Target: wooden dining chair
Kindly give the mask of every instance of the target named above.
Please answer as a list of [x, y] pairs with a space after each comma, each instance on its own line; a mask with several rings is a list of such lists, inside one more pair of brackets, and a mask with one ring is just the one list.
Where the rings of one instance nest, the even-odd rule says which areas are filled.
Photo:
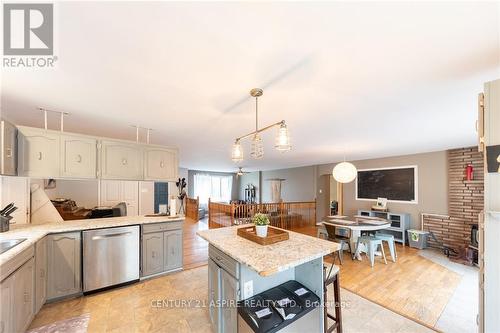
[[348, 248], [352, 258], [352, 252], [350, 239], [351, 237], [351, 233], [350, 229], [346, 228], [341, 228], [348, 231], [346, 235], [338, 235], [337, 232], [337, 227], [329, 223], [322, 223], [325, 227], [328, 237], [327, 239], [331, 241], [336, 242], [340, 244], [340, 248], [338, 252], [337, 253], [341, 266], [343, 262], [343, 252], [344, 244], [347, 244]]

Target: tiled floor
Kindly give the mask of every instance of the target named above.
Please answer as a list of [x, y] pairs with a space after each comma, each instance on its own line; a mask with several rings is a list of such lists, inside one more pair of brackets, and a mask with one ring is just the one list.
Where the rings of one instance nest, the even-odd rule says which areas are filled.
[[[31, 328], [42, 326], [48, 323], [75, 317], [88, 313], [90, 314], [89, 332], [211, 332], [206, 304], [207, 298], [207, 265], [197, 268], [142, 282], [134, 285], [92, 295], [45, 305], [32, 322]], [[343, 309], [344, 332], [349, 333], [380, 332], [392, 332], [397, 333], [409, 332], [416, 333], [432, 331], [410, 320], [345, 290], [341, 290], [341, 294], [345, 305]], [[333, 291], [329, 291], [329, 296], [333, 295]]]
[[451, 261], [438, 250], [427, 249], [419, 252], [420, 255], [453, 271], [461, 276], [461, 280], [456, 289], [434, 327], [444, 332], [463, 333], [473, 333], [478, 331], [476, 319], [478, 311], [478, 268], [467, 266], [457, 263]]

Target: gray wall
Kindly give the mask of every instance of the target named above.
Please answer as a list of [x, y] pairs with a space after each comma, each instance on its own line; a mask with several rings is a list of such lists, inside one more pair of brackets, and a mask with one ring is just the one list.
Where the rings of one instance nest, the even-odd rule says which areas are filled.
[[[447, 214], [448, 210], [448, 177], [447, 173], [448, 165], [446, 151], [435, 152], [366, 160], [357, 161], [351, 162], [359, 169], [363, 169], [412, 165], [418, 165], [418, 204], [404, 203], [388, 203], [389, 210], [393, 212], [410, 213], [412, 218], [412, 228], [420, 228], [420, 213], [424, 212], [428, 213]], [[355, 195], [355, 181], [344, 185], [344, 201], [343, 205], [345, 214], [354, 214], [359, 209], [369, 209], [373, 205], [375, 201], [356, 200]], [[332, 169], [335, 164], [320, 165], [318, 171], [320, 175], [331, 173]], [[318, 207], [318, 215], [320, 211]]]
[[269, 179], [276, 178], [286, 179], [282, 183], [282, 197], [283, 201], [313, 201], [316, 197], [316, 184], [317, 170], [316, 166], [309, 166], [305, 167], [300, 167], [296, 168], [267, 171], [262, 171], [262, 202], [271, 202], [271, 185]]
[[[404, 203], [388, 203], [389, 210], [395, 212], [410, 213], [412, 218], [411, 228], [420, 228], [420, 212], [447, 214], [448, 208], [448, 200], [447, 151], [425, 153], [351, 162], [359, 169], [413, 165], [418, 165], [418, 204]], [[330, 175], [335, 163], [321, 165], [269, 171], [262, 171], [262, 202], [269, 202], [271, 198], [270, 182], [265, 180], [272, 178], [286, 178], [282, 185], [282, 197], [284, 201], [317, 201], [317, 218], [319, 222], [329, 212], [330, 190]], [[358, 209], [370, 209], [374, 201], [355, 200], [355, 182], [344, 184], [344, 213], [350, 215], [355, 214]], [[257, 183], [258, 171], [241, 177], [239, 192], [240, 199], [244, 198], [243, 188], [251, 179]]]
[[256, 197], [255, 201], [259, 204], [261, 188], [260, 183], [260, 172], [256, 171], [258, 172], [254, 172], [248, 173], [238, 177], [239, 179], [239, 187], [238, 196], [240, 200], [244, 200], [245, 198], [245, 189], [249, 183], [256, 187]]
[[190, 197], [194, 197], [194, 175], [197, 173], [201, 173], [213, 175], [229, 176], [233, 176], [231, 195], [231, 200], [238, 200], [240, 190], [239, 181], [239, 177], [236, 177], [236, 173], [214, 172], [205, 171], [199, 170], [188, 170], [188, 176], [187, 180], [188, 194]]

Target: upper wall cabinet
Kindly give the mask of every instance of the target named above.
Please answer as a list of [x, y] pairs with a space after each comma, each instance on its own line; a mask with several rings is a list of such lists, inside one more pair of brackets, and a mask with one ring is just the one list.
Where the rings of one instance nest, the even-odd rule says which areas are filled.
[[18, 127], [18, 173], [20, 176], [45, 178], [48, 177], [59, 177], [60, 146], [59, 148], [60, 140], [59, 135], [51, 131], [36, 128]]
[[155, 180], [176, 181], [178, 177], [178, 153], [177, 149], [172, 149], [168, 148], [148, 146], [144, 148], [144, 180]]
[[143, 162], [142, 147], [136, 144], [119, 141], [111, 141], [103, 140], [101, 143], [101, 160], [100, 177], [104, 179], [118, 179], [143, 180]]
[[16, 149], [17, 145], [17, 131], [15, 126], [8, 122], [0, 119], [0, 174], [5, 175], [16, 175], [17, 173]]
[[71, 133], [20, 126], [18, 130], [18, 175], [27, 177], [44, 178], [78, 178], [83, 179], [98, 178], [114, 180], [146, 180], [175, 181], [178, 176], [178, 150], [174, 148], [142, 144], [129, 141], [108, 139]]
[[68, 135], [64, 134], [60, 136], [61, 150], [61, 177], [78, 178], [96, 178], [97, 140], [90, 137], [74, 135]]

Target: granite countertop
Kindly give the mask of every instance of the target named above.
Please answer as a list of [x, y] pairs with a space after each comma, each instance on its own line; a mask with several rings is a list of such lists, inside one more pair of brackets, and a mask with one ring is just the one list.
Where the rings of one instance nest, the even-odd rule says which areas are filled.
[[12, 226], [8, 232], [0, 233], [0, 240], [27, 238], [26, 240], [5, 252], [0, 255], [0, 265], [2, 265], [14, 257], [34, 244], [48, 234], [55, 233], [78, 231], [104, 228], [146, 224], [165, 222], [176, 222], [185, 220], [183, 216], [172, 218], [165, 216], [150, 217], [140, 216], [126, 216], [122, 217], [118, 217], [95, 219], [74, 220], [54, 223], [48, 223], [32, 225], [30, 224], [16, 226]]
[[333, 242], [290, 231], [288, 240], [269, 245], [264, 246], [241, 237], [237, 235], [237, 229], [243, 227], [248, 227], [252, 225], [245, 225], [198, 231], [197, 234], [202, 238], [240, 263], [248, 266], [259, 273], [262, 276], [268, 276], [288, 269], [321, 257], [340, 249], [340, 244]]

